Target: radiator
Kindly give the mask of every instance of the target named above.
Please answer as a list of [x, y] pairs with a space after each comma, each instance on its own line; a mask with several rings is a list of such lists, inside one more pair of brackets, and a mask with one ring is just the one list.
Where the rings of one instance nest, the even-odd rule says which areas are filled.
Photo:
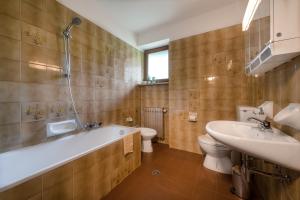
[[157, 137], [163, 139], [164, 139], [164, 113], [167, 111], [165, 110], [167, 109], [163, 108], [145, 107], [143, 111], [143, 127], [146, 127], [154, 129], [157, 131]]

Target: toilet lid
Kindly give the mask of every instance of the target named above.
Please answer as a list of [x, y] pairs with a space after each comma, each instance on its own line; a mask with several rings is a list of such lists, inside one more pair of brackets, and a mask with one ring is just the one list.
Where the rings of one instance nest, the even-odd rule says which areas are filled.
[[227, 148], [225, 145], [217, 141], [210, 136], [211, 135], [206, 134], [206, 135], [201, 136], [200, 135], [198, 139], [200, 143], [204, 143], [210, 145], [212, 145], [220, 147]]
[[154, 129], [141, 127], [142, 128], [139, 128], [141, 132], [141, 135], [144, 136], [150, 136], [148, 137], [155, 136], [157, 133], [156, 129], [155, 131]]

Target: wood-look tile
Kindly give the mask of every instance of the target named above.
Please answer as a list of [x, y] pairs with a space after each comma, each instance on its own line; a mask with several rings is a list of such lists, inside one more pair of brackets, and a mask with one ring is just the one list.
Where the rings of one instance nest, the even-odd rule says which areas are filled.
[[87, 156], [86, 156], [82, 159], [76, 160], [74, 163], [74, 199], [95, 199], [95, 193], [94, 188], [96, 183], [97, 177], [94, 175], [98, 172], [97, 171], [94, 154], [93, 153]]
[[108, 194], [111, 190], [111, 181], [110, 177], [104, 177], [104, 178], [97, 181], [96, 182], [94, 190], [95, 192], [95, 198], [97, 199], [101, 199]]
[[42, 177], [38, 177], [31, 180], [13, 188], [0, 193], [0, 199], [6, 200], [10, 200], [27, 199], [25, 200], [34, 199], [41, 199], [39, 198], [42, 192]]
[[49, 172], [43, 176], [43, 199], [60, 199], [62, 200], [73, 199], [73, 167], [72, 163], [65, 165]]

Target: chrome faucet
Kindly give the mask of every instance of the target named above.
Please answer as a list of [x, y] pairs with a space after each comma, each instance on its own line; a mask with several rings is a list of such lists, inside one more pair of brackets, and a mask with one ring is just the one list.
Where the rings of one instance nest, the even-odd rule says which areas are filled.
[[84, 129], [89, 130], [93, 129], [100, 128], [102, 124], [102, 122], [90, 122], [92, 123], [87, 122], [84, 126]]
[[271, 129], [271, 123], [269, 121], [263, 120], [258, 119], [254, 117], [250, 117], [246, 120], [251, 121], [249, 120], [254, 120], [258, 122], [259, 122], [260, 126], [263, 130], [267, 129]]

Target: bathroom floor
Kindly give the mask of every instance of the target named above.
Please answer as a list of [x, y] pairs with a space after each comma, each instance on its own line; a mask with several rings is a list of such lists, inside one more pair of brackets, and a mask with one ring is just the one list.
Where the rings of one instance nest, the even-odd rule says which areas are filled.
[[[196, 154], [178, 150], [170, 149], [167, 145], [161, 144], [154, 144], [154, 152], [151, 154], [142, 154], [142, 165], [111, 192], [104, 200], [129, 200], [182, 200], [238, 200], [239, 198], [230, 193], [231, 181], [231, 177], [227, 175], [222, 175], [209, 170], [202, 166], [203, 159], [202, 156]], [[160, 170], [160, 175], [152, 175], [153, 170]]]

